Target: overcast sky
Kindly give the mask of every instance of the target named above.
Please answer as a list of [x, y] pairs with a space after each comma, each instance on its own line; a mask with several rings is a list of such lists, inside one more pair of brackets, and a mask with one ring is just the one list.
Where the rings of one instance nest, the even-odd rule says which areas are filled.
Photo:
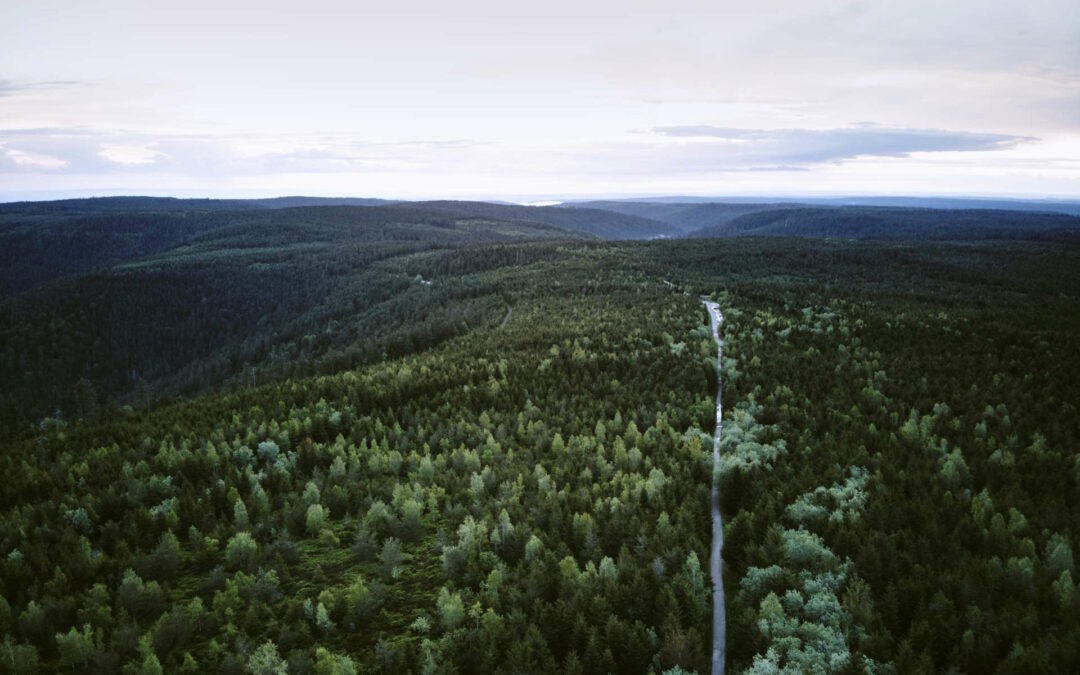
[[0, 200], [123, 193], [225, 196], [314, 195], [536, 199], [582, 196], [674, 195], [943, 194], [1080, 197], [1080, 4], [1075, 0], [688, 1], [592, 0], [529, 2], [455, 0], [203, 2], [4, 0], [0, 5]]

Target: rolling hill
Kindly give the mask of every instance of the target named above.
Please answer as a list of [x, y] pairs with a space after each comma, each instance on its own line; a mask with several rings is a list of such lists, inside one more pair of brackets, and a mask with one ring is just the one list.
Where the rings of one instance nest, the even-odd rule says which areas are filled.
[[0, 298], [58, 278], [67, 277], [165, 252], [181, 246], [268, 246], [317, 241], [342, 243], [393, 239], [415, 241], [495, 241], [507, 238], [570, 238], [582, 235], [548, 224], [519, 217], [499, 219], [495, 213], [484, 213], [482, 209], [425, 208], [411, 204], [385, 206], [328, 205], [270, 208], [253, 201], [188, 200], [125, 197], [0, 205]]
[[[102, 396], [130, 395], [136, 385], [152, 388], [160, 396], [196, 393], [257, 369], [265, 373], [302, 355], [310, 363], [336, 353], [339, 363], [354, 363], [431, 346], [477, 322], [501, 318], [506, 306], [495, 287], [451, 290], [440, 280], [429, 288], [416, 281], [476, 267], [468, 252], [477, 245], [582, 238], [570, 231], [539, 223], [503, 221], [406, 206], [385, 207], [321, 206], [236, 211], [112, 214], [64, 218], [0, 232], [9, 264], [4, 270], [9, 289], [25, 288], [0, 303], [0, 382], [4, 404], [39, 416], [50, 404], [70, 407], [76, 382], [86, 379]], [[415, 314], [415, 292], [431, 298], [452, 294], [404, 327], [399, 318]], [[433, 250], [447, 250], [448, 256], [436, 268], [411, 263], [410, 255]], [[505, 259], [496, 253], [482, 265], [508, 265], [531, 260], [526, 253]], [[327, 324], [338, 328], [326, 335]]]
[[773, 209], [782, 205], [770, 203], [715, 202], [701, 203], [649, 202], [630, 200], [624, 201], [607, 201], [585, 202], [574, 206], [612, 211], [629, 216], [641, 217], [666, 223], [676, 228], [683, 233], [689, 233], [707, 227], [723, 225], [743, 215]]
[[439, 210], [453, 213], [494, 219], [544, 223], [582, 234], [608, 240], [650, 239], [679, 236], [681, 232], [679, 228], [655, 219], [603, 209], [555, 206], [526, 206], [480, 202], [451, 201], [412, 202], [415, 207]]
[[691, 232], [692, 237], [770, 236], [868, 238], [912, 238], [946, 240], [999, 239], [1019, 239], [1023, 240], [1073, 238], [1080, 232], [1080, 218], [1063, 214], [989, 210], [929, 209], [890, 207], [816, 207], [794, 206], [759, 211], [742, 215], [725, 223], [705, 227]]

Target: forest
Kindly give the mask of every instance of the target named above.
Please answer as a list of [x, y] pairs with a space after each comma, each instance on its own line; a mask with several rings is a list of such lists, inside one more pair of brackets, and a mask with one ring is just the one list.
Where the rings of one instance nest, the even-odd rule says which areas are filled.
[[[536, 207], [334, 203], [101, 202], [0, 207], [0, 238], [19, 243], [27, 267], [8, 269], [0, 312], [0, 470], [10, 477], [0, 492], [0, 667], [7, 672], [464, 673], [707, 673], [712, 646], [709, 491], [720, 484], [729, 672], [1075, 672], [1080, 669], [1080, 602], [1075, 587], [1080, 515], [1080, 252], [1073, 237], [983, 237], [966, 226], [928, 242], [924, 213], [869, 236], [818, 236], [815, 210], [800, 235], [630, 241], [663, 210], [577, 230], [599, 204], [553, 216]], [[702, 296], [723, 308], [724, 359], [718, 367]], [[717, 377], [725, 393], [721, 464], [711, 464]], [[954, 222], [986, 222], [974, 211], [947, 216]], [[739, 207], [731, 222], [769, 214]], [[864, 227], [906, 218], [903, 208]]]

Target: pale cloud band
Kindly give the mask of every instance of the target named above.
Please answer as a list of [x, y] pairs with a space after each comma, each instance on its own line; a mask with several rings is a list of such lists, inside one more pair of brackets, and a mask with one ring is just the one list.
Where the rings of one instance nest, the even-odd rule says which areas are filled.
[[0, 131], [0, 172], [175, 172], [199, 174], [241, 173], [249, 174], [393, 171], [457, 165], [474, 170], [487, 161], [510, 171], [581, 170], [617, 175], [691, 168], [708, 171], [808, 170], [816, 165], [868, 157], [904, 157], [917, 153], [998, 151], [1039, 140], [1032, 137], [921, 129], [894, 129], [864, 126], [826, 130], [794, 129], [761, 130], [689, 125], [654, 127], [653, 138], [632, 137], [628, 140], [545, 144], [541, 149], [518, 143], [481, 142], [472, 140], [379, 142], [341, 137], [164, 135], [84, 130], [32, 129]]
[[13, 96], [22, 93], [53, 88], [74, 86], [80, 84], [78, 81], [72, 80], [30, 81], [30, 82], [7, 79], [0, 79], [0, 98], [4, 97]]
[[929, 193], [920, 173], [971, 183], [973, 156], [981, 156], [978, 194], [1066, 194], [1080, 168], [1069, 154], [1046, 160], [1038, 155], [1012, 156], [1025, 148], [1040, 147], [1032, 137], [929, 130], [870, 128], [760, 130], [681, 126], [607, 139], [533, 143], [517, 141], [438, 140], [374, 141], [336, 135], [194, 134], [167, 135], [86, 130], [33, 129], [0, 131], [0, 200], [93, 194], [191, 194], [209, 196], [267, 196], [275, 194], [358, 195], [398, 198], [459, 197], [499, 198], [690, 193], [704, 194]]
[[1007, 150], [1021, 143], [1029, 143], [1039, 141], [1035, 137], [928, 129], [884, 128], [865, 124], [854, 128], [816, 130], [808, 129], [778, 129], [774, 130], [742, 129], [692, 125], [656, 127], [652, 131], [669, 137], [718, 140], [720, 153], [727, 142], [740, 149], [739, 154], [746, 158], [759, 158], [763, 161], [797, 164], [812, 164], [864, 157], [905, 157], [918, 152], [966, 152]]

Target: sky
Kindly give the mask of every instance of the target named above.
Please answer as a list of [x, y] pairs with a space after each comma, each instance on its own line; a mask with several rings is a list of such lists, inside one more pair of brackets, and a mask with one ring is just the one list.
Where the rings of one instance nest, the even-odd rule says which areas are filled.
[[675, 195], [951, 195], [1080, 198], [1080, 4], [1073, 0], [907, 0], [841, 1], [551, 0], [525, 3], [502, 0], [290, 1], [3, 0], [0, 4], [0, 201], [119, 194], [250, 197], [296, 194], [398, 198], [494, 198], [518, 200]]

